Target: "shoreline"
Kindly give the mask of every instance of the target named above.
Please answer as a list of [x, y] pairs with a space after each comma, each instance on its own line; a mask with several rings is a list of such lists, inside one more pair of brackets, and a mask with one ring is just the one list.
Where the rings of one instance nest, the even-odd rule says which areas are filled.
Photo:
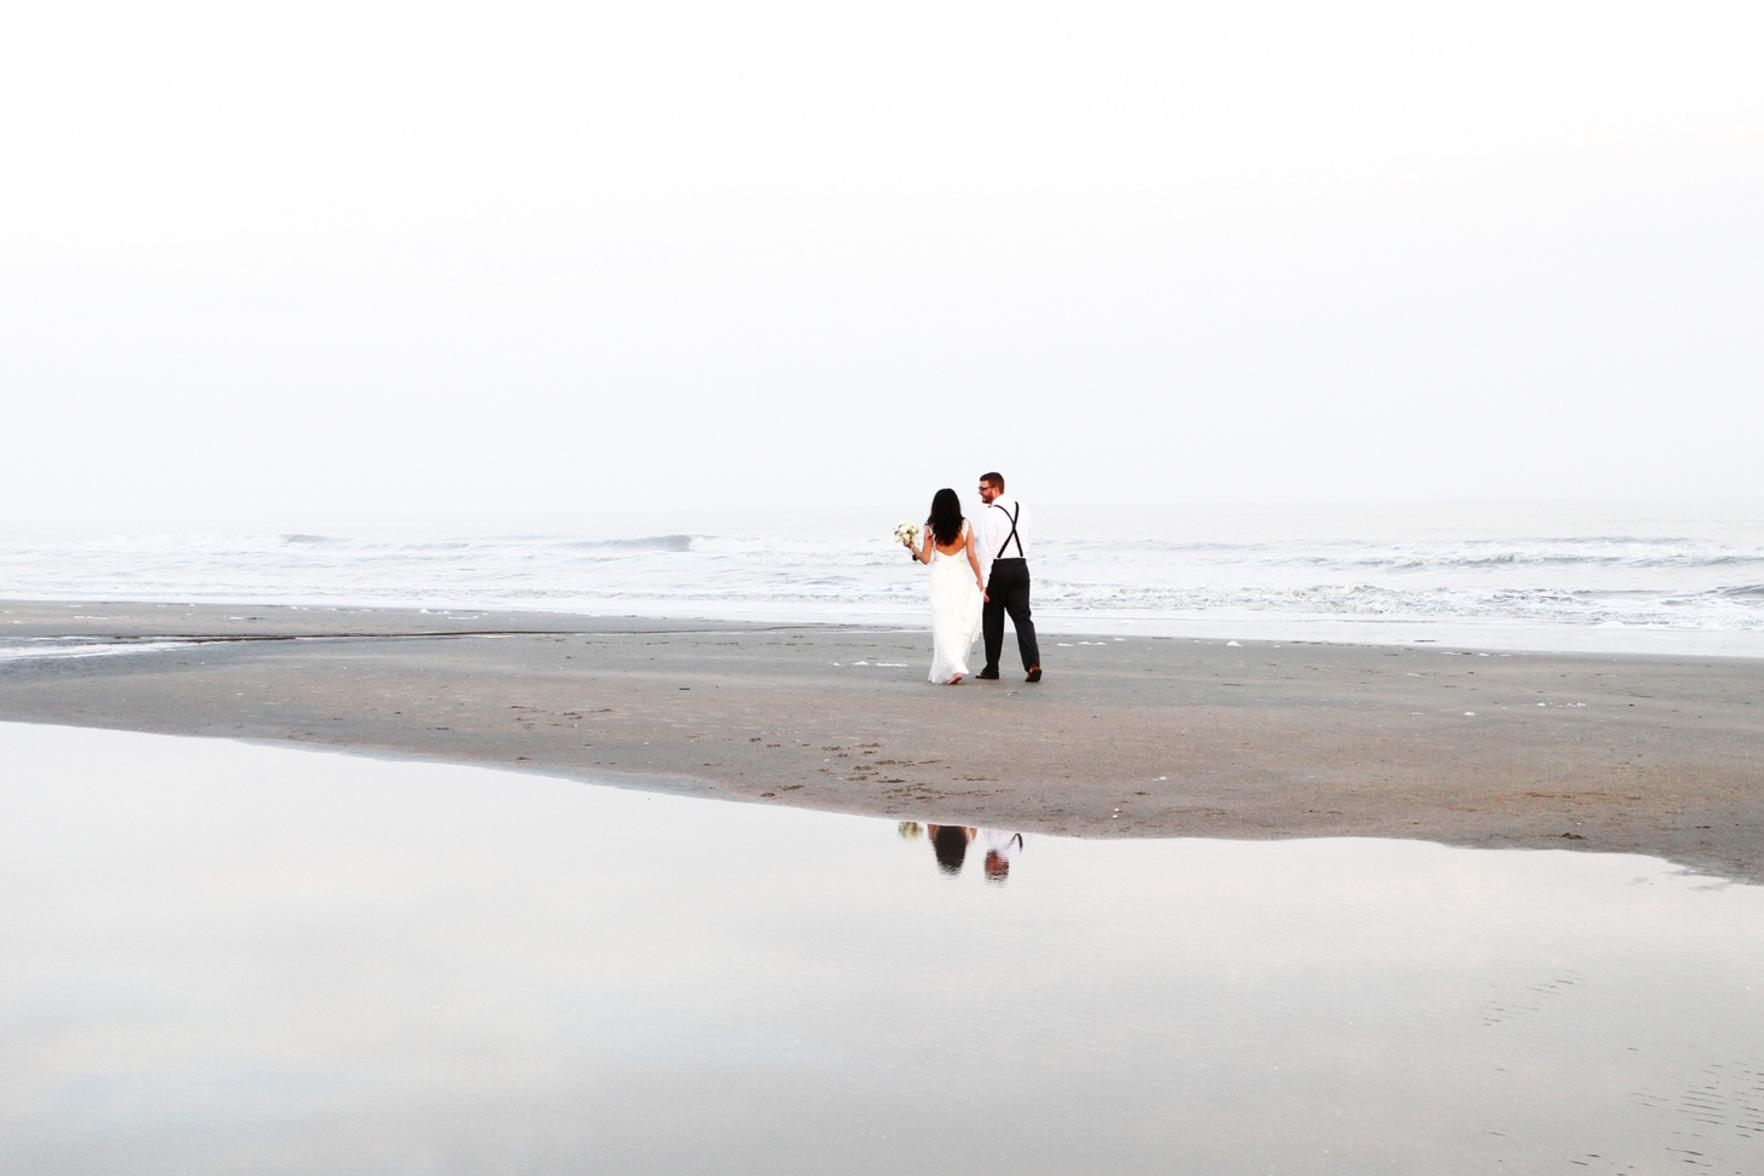
[[[1491, 652], [1764, 659], [1764, 630], [1549, 624], [1496, 619], [1341, 616], [1292, 616], [1275, 613], [1142, 614], [1129, 611], [1071, 612], [1038, 605], [1036, 619], [1039, 632], [1072, 637], [1116, 636], [1207, 641], [1236, 639], [1272, 643], [1397, 647], [1424, 646]], [[131, 610], [192, 608], [218, 612], [267, 609], [288, 613], [334, 613], [419, 614], [448, 620], [473, 616], [553, 620], [566, 617], [597, 624], [630, 621], [723, 625], [852, 628], [915, 632], [924, 628], [923, 607], [908, 609], [865, 602], [832, 617], [817, 616], [794, 601], [767, 606], [703, 600], [572, 600], [552, 609], [508, 603], [444, 604], [433, 601], [286, 600], [257, 602], [123, 599], [104, 597], [26, 597], [0, 598], [0, 614], [9, 607]], [[0, 615], [0, 639], [5, 638], [4, 615]]]
[[1007, 633], [1004, 681], [940, 688], [925, 683], [929, 635], [879, 627], [409, 609], [0, 601], [0, 638], [190, 642], [134, 655], [0, 661], [0, 720], [308, 744], [373, 755], [493, 765], [627, 787], [1080, 836], [1401, 837], [1461, 845], [1642, 853], [1743, 881], [1764, 881], [1763, 659], [1662, 654], [1567, 653], [1048, 632], [1044, 683], [1024, 685]]

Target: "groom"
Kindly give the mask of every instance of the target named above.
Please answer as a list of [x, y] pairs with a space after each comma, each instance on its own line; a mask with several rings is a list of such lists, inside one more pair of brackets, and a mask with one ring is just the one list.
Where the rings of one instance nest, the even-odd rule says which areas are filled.
[[1040, 682], [1042, 675], [1037, 641], [1030, 611], [1030, 579], [1024, 548], [1026, 528], [1019, 502], [1000, 503], [1005, 486], [1003, 475], [993, 471], [980, 476], [978, 494], [984, 506], [974, 524], [981, 566], [988, 568], [987, 599], [982, 612], [985, 664], [977, 678], [998, 680], [1005, 616], [1008, 611], [1017, 636], [1019, 650], [1029, 683]]

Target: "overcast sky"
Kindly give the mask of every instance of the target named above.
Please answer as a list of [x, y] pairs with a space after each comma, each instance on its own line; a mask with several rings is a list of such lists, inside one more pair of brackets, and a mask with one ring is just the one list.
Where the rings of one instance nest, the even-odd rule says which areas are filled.
[[854, 3], [751, 2], [493, 6], [0, 3], [0, 371], [7, 429], [0, 493], [8, 521], [326, 520], [408, 514], [516, 518], [530, 510], [918, 499], [994, 465], [1056, 501], [1764, 494], [1764, 78], [1759, 4]]

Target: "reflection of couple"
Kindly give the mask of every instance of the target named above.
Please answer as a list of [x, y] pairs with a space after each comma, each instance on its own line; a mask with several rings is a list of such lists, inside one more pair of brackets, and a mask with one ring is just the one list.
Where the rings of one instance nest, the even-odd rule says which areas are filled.
[[969, 672], [967, 661], [976, 635], [984, 628], [986, 661], [979, 678], [998, 679], [1005, 613], [1010, 613], [1028, 682], [1038, 682], [1042, 675], [1035, 631], [1030, 612], [1030, 579], [1025, 555], [1023, 518], [1020, 503], [1003, 504], [1004, 479], [999, 473], [982, 474], [978, 492], [984, 508], [973, 523], [963, 517], [957, 492], [948, 488], [937, 491], [916, 558], [930, 565], [934, 653], [928, 680], [949, 685], [958, 685]]
[[1024, 841], [1022, 834], [955, 826], [933, 825], [927, 825], [933, 852], [941, 869], [948, 874], [959, 874], [965, 862], [969, 844], [978, 838], [985, 848], [984, 875], [988, 880], [1001, 883], [1007, 879], [1012, 864], [1021, 851]]

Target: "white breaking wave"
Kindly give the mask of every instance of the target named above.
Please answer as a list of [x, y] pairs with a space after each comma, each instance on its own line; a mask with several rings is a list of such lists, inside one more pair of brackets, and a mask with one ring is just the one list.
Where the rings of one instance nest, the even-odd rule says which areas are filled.
[[[1491, 525], [1457, 535], [1428, 515], [1365, 538], [1313, 528], [1301, 535], [1217, 536], [1230, 525], [1209, 515], [1210, 535], [1185, 519], [1146, 518], [1148, 533], [1122, 538], [1086, 538], [1087, 523], [1037, 527], [1032, 563], [1036, 608], [1081, 619], [1250, 617], [1304, 623], [1315, 621], [1489, 622], [1578, 632], [1624, 626], [1687, 632], [1764, 633], [1764, 528], [1744, 513], [1716, 521], [1690, 510], [1652, 509], [1657, 527], [1539, 533], [1530, 526], [1533, 513], [1515, 506], [1507, 534]], [[152, 535], [96, 540], [0, 542], [0, 598], [236, 602], [651, 612], [733, 616], [759, 609], [769, 616], [821, 621], [880, 616], [916, 617], [926, 599], [923, 572], [889, 536], [896, 518], [879, 517], [818, 534], [770, 522], [712, 533], [358, 537], [328, 533]]]

